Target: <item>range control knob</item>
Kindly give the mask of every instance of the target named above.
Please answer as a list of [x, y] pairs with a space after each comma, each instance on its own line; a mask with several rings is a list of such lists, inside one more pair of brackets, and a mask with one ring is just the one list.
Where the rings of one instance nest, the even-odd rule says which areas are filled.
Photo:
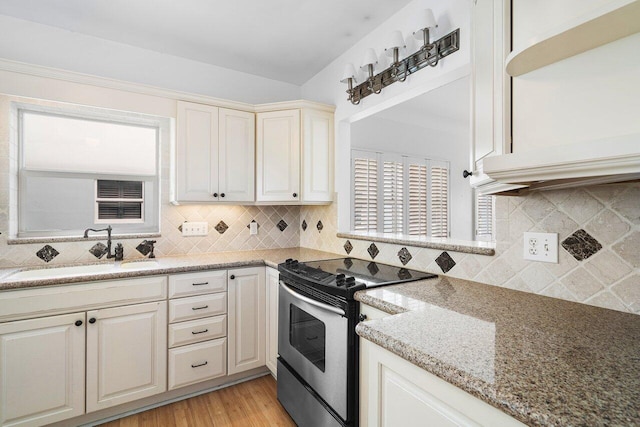
[[355, 286], [356, 282], [356, 281], [354, 277], [349, 277], [345, 279], [347, 289], [348, 288]]
[[340, 287], [345, 285], [345, 275], [343, 274], [338, 274], [336, 277], [336, 285]]

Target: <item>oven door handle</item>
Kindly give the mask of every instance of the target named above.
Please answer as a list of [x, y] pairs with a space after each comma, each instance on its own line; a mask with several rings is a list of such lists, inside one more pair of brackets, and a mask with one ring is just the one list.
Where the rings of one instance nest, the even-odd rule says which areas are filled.
[[280, 286], [291, 295], [296, 298], [319, 308], [338, 314], [342, 316], [346, 316], [345, 312], [341, 309], [330, 305], [319, 302], [313, 299], [300, 294], [296, 292], [290, 288], [282, 281], [280, 281]]

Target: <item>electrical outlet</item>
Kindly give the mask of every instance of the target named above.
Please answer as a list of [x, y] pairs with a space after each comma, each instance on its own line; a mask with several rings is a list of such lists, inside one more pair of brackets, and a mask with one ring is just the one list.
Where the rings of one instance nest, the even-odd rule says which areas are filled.
[[558, 263], [558, 233], [544, 233], [524, 232], [524, 259], [529, 260], [553, 263]]
[[258, 233], [258, 226], [257, 222], [253, 221], [249, 224], [250, 235], [257, 235]]
[[206, 236], [208, 233], [208, 222], [184, 222], [182, 225], [182, 235], [186, 237], [187, 236]]

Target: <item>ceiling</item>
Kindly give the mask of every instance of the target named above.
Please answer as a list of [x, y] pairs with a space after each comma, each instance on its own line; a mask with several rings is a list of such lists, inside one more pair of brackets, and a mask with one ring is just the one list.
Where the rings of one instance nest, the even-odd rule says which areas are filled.
[[411, 0], [237, 0], [228, 1], [190, 0], [0, 0], [0, 14], [35, 22], [159, 52], [299, 85], [307, 81], [355, 43]]

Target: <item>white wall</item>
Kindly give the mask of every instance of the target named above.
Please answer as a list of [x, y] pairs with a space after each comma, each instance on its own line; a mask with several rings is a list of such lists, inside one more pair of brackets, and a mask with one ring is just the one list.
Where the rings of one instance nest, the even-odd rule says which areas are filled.
[[81, 73], [214, 97], [250, 103], [264, 103], [299, 99], [302, 91], [299, 86], [182, 58], [152, 51], [11, 17], [0, 14], [0, 58], [27, 63], [73, 71]]
[[[350, 142], [347, 124], [376, 113], [406, 100], [444, 85], [470, 73], [470, 4], [468, 0], [453, 0], [446, 2], [434, 0], [415, 0], [371, 32], [302, 86], [302, 98], [336, 105], [336, 182], [348, 182], [350, 166]], [[435, 67], [422, 70], [411, 76], [404, 83], [396, 83], [387, 87], [378, 95], [371, 95], [355, 106], [347, 102], [346, 85], [339, 83], [345, 66], [349, 61], [359, 66], [366, 48], [373, 47], [381, 58], [380, 71], [388, 66], [388, 58], [380, 54], [386, 46], [390, 33], [395, 30], [401, 30], [406, 37], [408, 53], [418, 50], [418, 42], [410, 34], [420, 27], [418, 21], [420, 13], [424, 8], [432, 8], [439, 27], [432, 33], [432, 37], [438, 38], [460, 27], [460, 50], [445, 58]], [[336, 185], [339, 190], [337, 195], [338, 205], [338, 227], [340, 231], [348, 230], [350, 223], [350, 188], [342, 189]], [[459, 153], [468, 162], [468, 153]]]
[[459, 153], [469, 151], [469, 128], [463, 128], [458, 132], [448, 132], [426, 128], [375, 117], [371, 117], [351, 124], [351, 148], [405, 154], [441, 160], [446, 160], [450, 162], [450, 211], [451, 237], [456, 239], [473, 240], [473, 220], [473, 193], [468, 181], [462, 177], [462, 171], [468, 167], [468, 157]]

